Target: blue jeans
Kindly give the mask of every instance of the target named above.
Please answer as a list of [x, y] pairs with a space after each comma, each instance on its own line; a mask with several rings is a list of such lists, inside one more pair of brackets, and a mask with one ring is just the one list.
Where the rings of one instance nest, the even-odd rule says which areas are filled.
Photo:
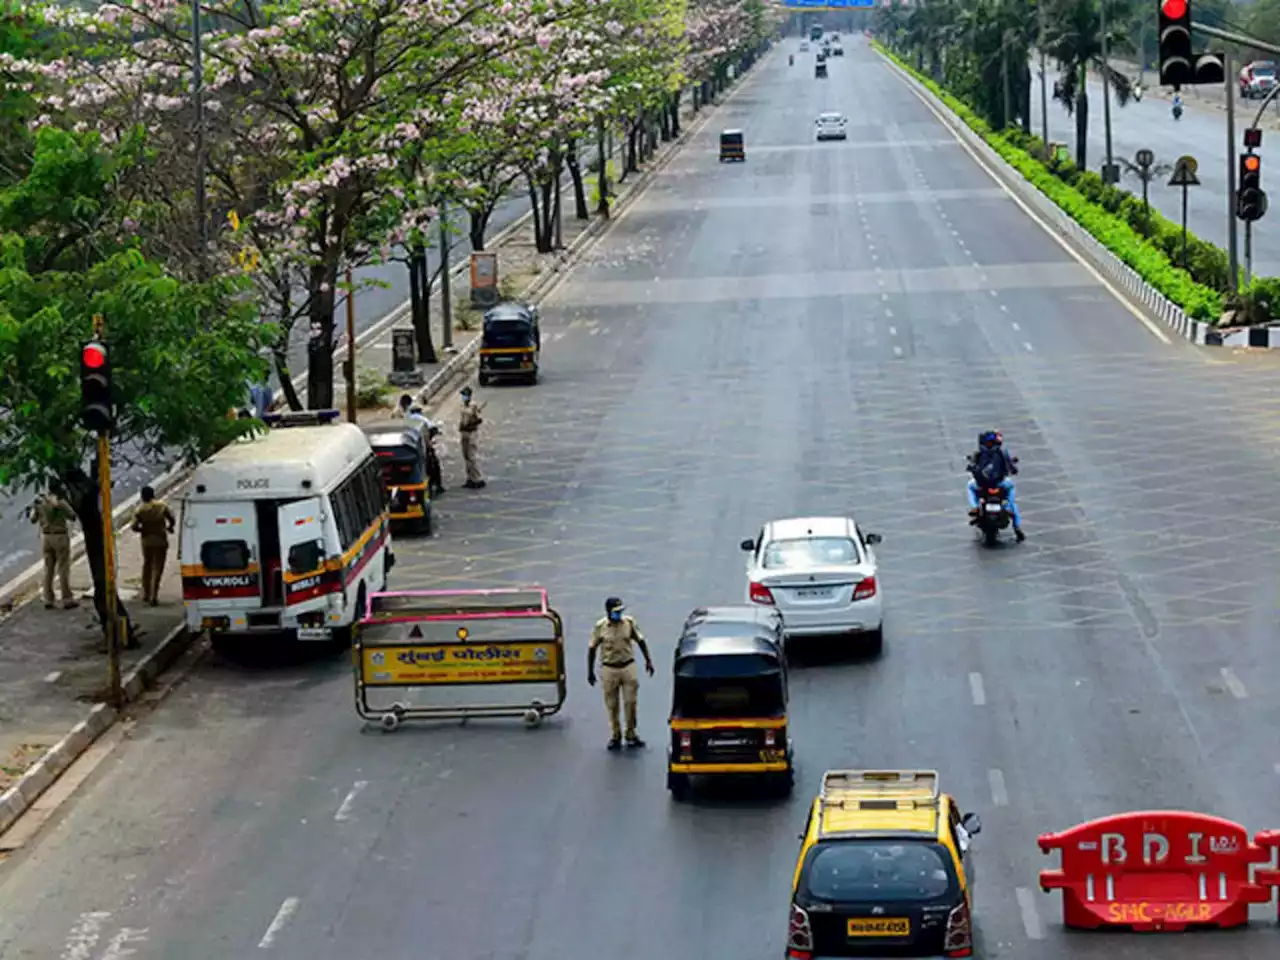
[[[1015, 528], [1020, 527], [1020, 513], [1016, 501], [1015, 484], [1011, 479], [1006, 478], [998, 485], [1008, 503], [1008, 507]], [[970, 479], [968, 483], [968, 496], [970, 508], [977, 509], [979, 505], [979, 488], [975, 480]]]

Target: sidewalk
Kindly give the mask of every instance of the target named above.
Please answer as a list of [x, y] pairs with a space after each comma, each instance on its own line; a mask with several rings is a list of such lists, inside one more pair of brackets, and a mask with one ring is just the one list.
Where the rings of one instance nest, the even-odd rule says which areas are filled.
[[[107, 667], [93, 613], [88, 566], [82, 559], [72, 566], [72, 584], [82, 604], [77, 610], [45, 610], [37, 596], [0, 620], [0, 835], [117, 717], [102, 701], [106, 691]], [[176, 541], [172, 541], [158, 607], [146, 607], [135, 597], [140, 585], [141, 551], [137, 535], [126, 532], [117, 535], [119, 591], [139, 631], [141, 649], [124, 652], [123, 665], [131, 701], [191, 643], [185, 629]], [[553, 254], [536, 254], [531, 221], [494, 244], [503, 296], [536, 300], [609, 224], [594, 215], [587, 221], [574, 220], [572, 192], [564, 196], [563, 250]], [[473, 371], [480, 316], [469, 307], [469, 278], [465, 269], [452, 283], [455, 353], [451, 358], [436, 346], [442, 362], [422, 368], [428, 383], [416, 392], [434, 418], [456, 418], [457, 388]], [[611, 206], [616, 217], [717, 107], [709, 105], [694, 113], [686, 96], [681, 115], [682, 136], [671, 143], [659, 143], [656, 155], [622, 183], [611, 182]], [[391, 371], [391, 329], [412, 326], [406, 313], [377, 339], [358, 348], [356, 370]], [[454, 419], [446, 419], [443, 454], [446, 486], [457, 486], [461, 474]], [[362, 410], [362, 423], [388, 415], [401, 389], [388, 387], [384, 406]], [[439, 296], [432, 297], [433, 326], [439, 327]], [[180, 487], [165, 497], [175, 508], [184, 488]], [[720, 103], [742, 81], [739, 77], [719, 96]], [[594, 177], [587, 177], [588, 200], [594, 192]], [[341, 382], [335, 386], [336, 396], [344, 396]], [[133, 491], [116, 491], [120, 499]]]

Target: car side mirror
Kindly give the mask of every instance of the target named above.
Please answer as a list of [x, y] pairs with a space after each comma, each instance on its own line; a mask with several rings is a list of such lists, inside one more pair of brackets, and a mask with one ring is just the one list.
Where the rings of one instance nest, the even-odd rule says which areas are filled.
[[961, 824], [970, 836], [978, 835], [981, 832], [982, 826], [980, 818], [976, 813], [970, 812], [962, 817]]
[[874, 533], [869, 533], [865, 535], [865, 542], [870, 545], [878, 545], [882, 543], [883, 539], [881, 535]]
[[745, 539], [741, 541], [740, 546], [741, 550], [746, 551], [754, 551], [755, 547], [755, 541], [751, 539]]

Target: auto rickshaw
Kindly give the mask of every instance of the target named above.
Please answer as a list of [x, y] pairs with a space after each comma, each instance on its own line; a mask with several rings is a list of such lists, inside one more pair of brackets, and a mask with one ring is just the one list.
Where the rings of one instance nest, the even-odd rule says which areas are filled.
[[672, 798], [680, 802], [689, 795], [692, 777], [759, 777], [787, 794], [794, 784], [793, 751], [787, 724], [788, 688], [782, 617], [775, 611], [741, 606], [697, 609], [687, 619], [675, 651], [667, 783]]
[[496, 304], [484, 314], [479, 359], [478, 381], [482, 387], [499, 378], [517, 379], [533, 385], [537, 382], [539, 374], [540, 342], [540, 316], [537, 306], [511, 301]]
[[828, 75], [827, 68], [827, 64], [824, 62], [819, 62], [815, 64], [815, 78], [826, 79]]
[[745, 161], [744, 132], [737, 129], [725, 129], [720, 136], [720, 149], [719, 158], [720, 162], [731, 161]]
[[429, 460], [432, 455], [424, 424], [412, 419], [372, 424], [362, 427], [378, 460], [390, 506], [391, 522], [418, 534], [429, 536], [433, 528], [432, 503], [428, 481], [430, 473]]

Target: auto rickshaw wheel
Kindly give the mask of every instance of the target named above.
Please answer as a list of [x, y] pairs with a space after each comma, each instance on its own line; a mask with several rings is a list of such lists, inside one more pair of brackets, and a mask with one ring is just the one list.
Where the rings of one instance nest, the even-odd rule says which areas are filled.
[[671, 794], [672, 799], [678, 802], [683, 802], [688, 798], [690, 790], [689, 776], [686, 774], [678, 774], [669, 772], [667, 778], [667, 787]]
[[432, 512], [428, 510], [423, 517], [418, 520], [415, 526], [415, 533], [425, 537], [430, 537], [433, 533], [433, 516]]
[[488, 386], [490, 382], [490, 376], [486, 373], [478, 373], [478, 384], [481, 386]]

